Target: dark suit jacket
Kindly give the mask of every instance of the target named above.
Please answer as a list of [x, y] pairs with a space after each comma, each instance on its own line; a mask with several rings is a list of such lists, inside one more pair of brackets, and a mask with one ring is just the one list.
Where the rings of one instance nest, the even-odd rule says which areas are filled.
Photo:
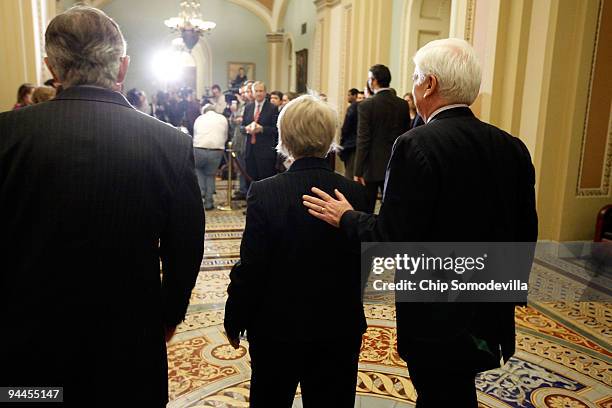
[[421, 126], [425, 124], [424, 121], [421, 116], [417, 113], [417, 114], [413, 120], [411, 120], [410, 129], [412, 129]]
[[[95, 401], [102, 406], [112, 406], [124, 398], [138, 406], [164, 406], [167, 399], [167, 367], [164, 325], [174, 326], [183, 320], [203, 255], [204, 218], [200, 193], [195, 174], [191, 139], [180, 131], [132, 108], [121, 94], [97, 87], [79, 86], [66, 89], [52, 101], [0, 115], [0, 318], [4, 333], [0, 338], [0, 384], [43, 385], [64, 385], [65, 400], [84, 407]], [[160, 258], [163, 266], [163, 277], [160, 282]]]
[[251, 145], [251, 135], [244, 132], [244, 128], [254, 121], [254, 115], [255, 103], [253, 102], [246, 105], [241, 129], [247, 138], [246, 157], [258, 159], [272, 159], [276, 158], [276, 147], [278, 143], [277, 119], [279, 113], [277, 108], [266, 99], [259, 115], [258, 123], [263, 127], [263, 132], [256, 135], [256, 143]]
[[345, 118], [342, 126], [340, 144], [343, 148], [340, 154], [341, 159], [345, 160], [342, 153], [349, 153], [356, 150], [356, 146], [357, 134], [358, 116], [357, 107], [359, 102], [353, 102], [348, 108], [346, 112]]
[[330, 337], [347, 338], [358, 336], [365, 331], [366, 325], [361, 301], [360, 284], [359, 241], [348, 241], [340, 231], [310, 216], [302, 203], [303, 194], [311, 194], [310, 190], [314, 185], [331, 194], [338, 188], [358, 208], [365, 208], [365, 192], [363, 187], [333, 172], [326, 159], [304, 158], [294, 162], [287, 172], [251, 184], [247, 199], [248, 204], [246, 226], [242, 240], [240, 260], [232, 269], [225, 315], [225, 326], [227, 333], [233, 336], [246, 329], [250, 340], [264, 338], [287, 341], [325, 340]]
[[372, 97], [364, 100], [358, 104], [358, 117], [357, 144], [355, 162], [355, 176], [364, 177], [367, 182], [380, 182], [384, 180], [386, 167], [390, 157], [393, 144], [397, 137], [409, 130], [410, 120], [408, 105], [406, 101], [393, 95], [389, 90], [379, 92]]
[[[414, 129], [398, 138], [388, 167], [383, 202], [379, 216], [350, 211], [344, 214], [341, 221], [341, 228], [353, 239], [359, 237], [362, 241], [433, 242], [535, 242], [537, 238], [537, 220], [534, 189], [534, 170], [528, 150], [520, 140], [495, 127], [478, 120], [468, 108], [454, 108], [440, 113], [428, 124]], [[498, 351], [500, 345], [506, 359], [514, 353], [514, 304], [426, 304], [402, 303], [397, 305], [398, 345], [400, 353], [412, 368], [417, 366], [430, 367], [441, 364], [480, 370], [493, 368], [479, 361], [470, 334], [487, 341], [491, 350]]]

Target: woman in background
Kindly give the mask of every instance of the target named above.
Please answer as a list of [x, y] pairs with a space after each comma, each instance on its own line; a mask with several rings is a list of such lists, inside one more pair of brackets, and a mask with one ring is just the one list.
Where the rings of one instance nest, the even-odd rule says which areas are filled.
[[13, 110], [19, 109], [23, 107], [28, 106], [33, 104], [32, 97], [33, 91], [34, 93], [35, 86], [29, 83], [24, 83], [18, 88], [17, 99], [17, 103], [14, 105]]
[[298, 95], [294, 92], [289, 91], [285, 93], [284, 93], [281, 99], [282, 101], [281, 106], [280, 104], [279, 110], [281, 110], [292, 100], [296, 98], [297, 98]]
[[417, 116], [417, 112], [416, 107], [413, 96], [411, 92], [409, 92], [404, 95], [403, 99], [407, 101], [409, 107], [410, 123], [410, 127], [408, 128], [412, 129], [415, 119]]
[[48, 86], [42, 86], [36, 88], [33, 93], [32, 98], [33, 104], [36, 104], [48, 101], [52, 99], [56, 96], [56, 89], [52, 87]]

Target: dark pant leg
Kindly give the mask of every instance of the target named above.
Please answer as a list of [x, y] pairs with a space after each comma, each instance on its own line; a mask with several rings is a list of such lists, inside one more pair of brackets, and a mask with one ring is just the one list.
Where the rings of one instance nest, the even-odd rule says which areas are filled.
[[[240, 183], [239, 192], [246, 196], [246, 194], [248, 190], [248, 185], [247, 180], [244, 174], [241, 173], [239, 176]], [[244, 154], [237, 154], [237, 160], [240, 165], [242, 170], [246, 172], [247, 172], [246, 163], [244, 156]]]
[[249, 351], [251, 358], [250, 408], [290, 408], [293, 403], [299, 379], [298, 372], [300, 365], [294, 358], [287, 358], [286, 356], [299, 356], [300, 351], [284, 343], [265, 340], [249, 340]]
[[198, 182], [202, 198], [206, 197], [205, 196], [206, 188], [206, 176], [205, 172], [206, 162], [205, 152], [204, 149], [194, 148], [194, 155], [195, 169]]
[[443, 368], [438, 371], [431, 370], [426, 367], [413, 367], [409, 365], [410, 378], [414, 386], [417, 393], [417, 399], [416, 408], [436, 408], [443, 407], [466, 408], [478, 408], [475, 384], [475, 374], [473, 373], [448, 370]]
[[370, 182], [366, 182], [365, 186], [366, 190], [367, 202], [366, 212], [373, 213], [375, 208], [377, 195], [379, 190], [382, 191], [384, 185], [384, 181]]
[[254, 182], [255, 181], [260, 180], [258, 173], [257, 161], [255, 157], [251, 154], [247, 156], [245, 160], [246, 164], [246, 170], [248, 174]]
[[300, 382], [303, 404], [304, 408], [332, 407], [337, 408], [354, 408], [359, 355], [361, 344], [361, 334], [352, 338], [344, 340], [309, 343], [304, 350], [304, 366]]
[[258, 158], [256, 161], [257, 170], [258, 176], [257, 180], [261, 180], [266, 178], [271, 177], [277, 174], [276, 167], [276, 156], [271, 158]]
[[346, 156], [346, 160], [344, 161], [345, 171], [345, 177], [351, 180], [353, 180], [354, 174], [355, 154], [355, 150], [351, 150], [350, 152], [346, 152], [345, 154]]

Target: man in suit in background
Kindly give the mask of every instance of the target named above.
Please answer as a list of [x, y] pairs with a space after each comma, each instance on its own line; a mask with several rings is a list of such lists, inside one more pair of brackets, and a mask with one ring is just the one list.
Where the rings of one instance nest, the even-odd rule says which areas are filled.
[[270, 93], [270, 103], [276, 106], [277, 110], [280, 112], [282, 105], [283, 93], [279, 91], [273, 91], [271, 92]]
[[368, 212], [374, 211], [378, 190], [382, 191], [386, 167], [390, 157], [393, 144], [398, 136], [409, 130], [410, 119], [407, 102], [391, 93], [389, 87], [391, 80], [391, 73], [386, 66], [378, 64], [371, 67], [368, 73], [368, 84], [375, 95], [358, 104], [358, 116], [357, 143], [354, 170], [354, 179], [366, 187], [368, 198]]
[[247, 172], [251, 178], [255, 181], [261, 180], [276, 174], [276, 162], [277, 158], [276, 147], [278, 140], [278, 133], [276, 125], [279, 112], [277, 107], [266, 100], [266, 88], [264, 82], [257, 81], [252, 84], [253, 101], [245, 107], [242, 130], [247, 135], [246, 148], [246, 158]]
[[[537, 242], [537, 219], [534, 188], [535, 174], [528, 150], [520, 140], [493, 126], [478, 120], [468, 107], [477, 97], [481, 79], [480, 68], [474, 50], [466, 41], [457, 39], [431, 41], [416, 53], [413, 93], [417, 108], [427, 124], [414, 129], [397, 138], [387, 170], [383, 202], [379, 216], [355, 211], [343, 196], [337, 194], [337, 200], [316, 189], [319, 198], [306, 196], [306, 203], [312, 215], [342, 229], [349, 237], [374, 242]], [[397, 302], [396, 309], [399, 354], [407, 363], [411, 378], [418, 395], [417, 407], [478, 407], [474, 381], [476, 373], [499, 367], [500, 359], [507, 361], [515, 351], [514, 303], [403, 303]]]
[[345, 176], [351, 180], [353, 179], [354, 171], [354, 164], [356, 144], [358, 119], [357, 112], [357, 98], [360, 92], [355, 88], [348, 90], [347, 101], [350, 105], [347, 109], [341, 131], [341, 135], [340, 144], [342, 148], [339, 154], [340, 159], [344, 162], [345, 168]]
[[[64, 386], [64, 400], [72, 406], [129, 406], [165, 407], [168, 399], [168, 381], [166, 343], [185, 314], [203, 255], [204, 214], [195, 172], [191, 138], [174, 128], [133, 108], [119, 92], [129, 64], [125, 42], [118, 25], [99, 9], [77, 5], [52, 19], [45, 34], [46, 64], [64, 90], [54, 101], [0, 115], [0, 320], [3, 330], [0, 340], [0, 386]], [[160, 259], [163, 273], [160, 280]]]

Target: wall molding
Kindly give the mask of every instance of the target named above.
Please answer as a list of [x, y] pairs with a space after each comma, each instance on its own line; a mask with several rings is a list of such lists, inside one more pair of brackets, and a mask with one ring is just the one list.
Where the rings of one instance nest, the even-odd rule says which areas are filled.
[[343, 4], [341, 20], [342, 22], [341, 32], [342, 34], [340, 62], [340, 67], [338, 85], [338, 100], [337, 109], [338, 111], [339, 129], [342, 125], [346, 109], [345, 96], [348, 89], [347, 82], [347, 71], [350, 64], [348, 60], [350, 57], [350, 47], [352, 47], [352, 19], [353, 7], [352, 3]]
[[467, 4], [466, 19], [465, 24], [464, 39], [469, 43], [473, 45], [473, 38], [474, 24], [475, 16], [476, 0], [468, 0]]
[[593, 83], [597, 59], [597, 52], [600, 41], [600, 33], [602, 21], [604, 1], [599, 0], [597, 23], [594, 45], [591, 60], [591, 67], [589, 77], [586, 112], [582, 132], [580, 161], [578, 175], [576, 182], [576, 195], [579, 197], [605, 197], [609, 195], [610, 189], [610, 178], [612, 163], [612, 108], [609, 116], [604, 155], [601, 182], [600, 187], [596, 188], [584, 188], [580, 187], [583, 174], [588, 124], [589, 124], [589, 116], [591, 108], [591, 100], [593, 88]]
[[282, 32], [271, 32], [266, 34], [267, 42], [270, 43], [282, 43], [284, 40], [284, 33]]
[[325, 8], [331, 8], [339, 4], [340, 4], [341, 0], [314, 0], [315, 5], [317, 9], [317, 11], [321, 11]]

